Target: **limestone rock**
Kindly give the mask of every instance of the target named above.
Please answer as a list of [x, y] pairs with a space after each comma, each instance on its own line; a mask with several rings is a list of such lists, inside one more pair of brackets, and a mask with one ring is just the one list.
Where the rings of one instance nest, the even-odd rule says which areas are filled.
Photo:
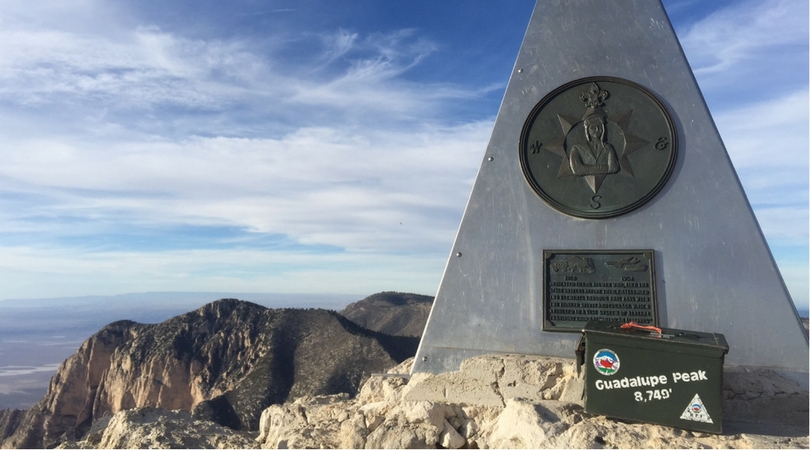
[[24, 413], [17, 426], [0, 435], [0, 446], [14, 448], [33, 448], [53, 445], [63, 439], [76, 439], [92, 425], [94, 398], [104, 373], [110, 365], [112, 355], [117, 347], [138, 335], [147, 326], [128, 321], [120, 321], [108, 325], [82, 344], [78, 351], [61, 364], [56, 374], [51, 380], [46, 397]]
[[419, 375], [424, 378], [409, 387], [405, 395], [407, 400], [424, 400], [460, 403], [473, 405], [505, 407], [505, 399], [518, 398], [529, 400], [559, 399], [565, 389], [577, 377], [569, 360], [534, 356], [524, 356], [517, 358], [489, 355], [463, 360], [459, 371], [444, 373], [434, 376]]
[[[796, 409], [783, 414], [799, 425], [785, 427], [783, 423], [755, 424], [743, 421], [734, 411], [726, 411], [726, 422], [735, 430], [722, 435], [693, 432], [669, 427], [619, 421], [585, 413], [580, 397], [582, 382], [577, 378], [573, 360], [514, 355], [486, 355], [465, 361], [458, 372], [436, 375], [415, 373], [409, 380], [391, 373], [374, 376], [366, 382], [355, 399], [317, 398], [300, 399], [290, 404], [268, 408], [262, 418], [262, 432], [257, 441], [264, 448], [302, 447], [341, 448], [758, 448], [804, 448], [808, 447], [807, 410]], [[740, 379], [726, 385], [726, 391], [738, 396], [746, 395], [739, 389], [754, 388], [753, 394], [770, 400], [759, 406], [779, 409], [779, 398], [806, 398], [806, 390], [766, 371], [739, 375]], [[391, 372], [407, 373], [407, 361]]]
[[64, 443], [58, 448], [102, 448], [106, 449], [125, 448], [199, 448], [203, 449], [226, 448], [255, 448], [255, 441], [248, 436], [211, 422], [196, 420], [186, 411], [171, 411], [146, 407], [142, 407], [119, 412], [111, 417], [107, 416], [93, 426], [85, 439], [81, 441]]
[[[630, 423], [587, 414], [578, 398], [569, 393], [575, 374], [573, 361], [539, 358], [516, 355], [489, 355], [475, 358], [462, 364], [462, 369], [454, 374], [407, 376], [411, 361], [404, 362], [387, 373], [377, 373], [364, 384], [355, 399], [346, 394], [306, 396], [266, 408], [261, 415], [259, 437], [250, 441], [246, 435], [210, 422], [195, 419], [186, 412], [138, 408], [103, 417], [95, 422], [83, 441], [66, 442], [63, 447], [104, 448], [121, 447], [274, 448], [808, 448], [807, 405], [771, 416], [781, 423], [751, 423], [748, 411], [727, 410], [724, 418], [728, 431], [721, 436], [641, 423]], [[806, 398], [806, 389], [769, 371], [732, 372], [724, 389], [728, 397], [759, 401], [758, 406], [779, 410], [785, 398]], [[494, 395], [504, 399], [502, 405], [488, 405], [471, 396], [464, 402], [418, 399], [409, 399], [410, 393], [419, 392], [421, 383], [429, 386], [421, 392], [443, 392], [442, 383], [478, 383], [482, 380], [494, 380], [490, 387]]]
[[16, 409], [10, 409], [8, 410], [0, 410], [0, 436], [9, 436], [13, 434], [16, 429], [20, 426], [21, 421], [25, 415], [25, 411]]
[[445, 420], [443, 429], [439, 436], [439, 445], [443, 448], [459, 449], [466, 443], [466, 439], [455, 429], [451, 423]]
[[132, 408], [147, 407], [192, 411], [196, 419], [215, 421], [235, 429], [256, 430], [263, 410], [269, 406], [307, 395], [327, 395], [343, 392], [354, 396], [372, 372], [380, 372], [415, 353], [418, 339], [388, 336], [364, 329], [333, 311], [310, 309], [272, 309], [233, 299], [223, 299], [159, 324], [148, 325], [125, 321], [110, 324], [83, 343], [80, 349], [62, 364], [52, 379], [46, 396], [35, 406], [13, 420], [0, 418], [6, 422], [0, 432], [0, 447], [50, 447], [62, 441], [80, 439], [98, 418]]
[[[581, 398], [583, 383], [572, 360], [521, 355], [485, 355], [463, 361], [459, 371], [436, 375], [421, 373], [410, 375], [413, 359], [395, 364], [415, 352], [416, 339], [387, 336], [364, 329], [334, 312], [319, 310], [271, 310], [238, 300], [222, 300], [155, 326], [124, 321], [111, 324], [86, 341], [59, 369], [45, 398], [28, 411], [0, 411], [0, 447], [62, 447], [333, 448], [746, 448], [808, 448], [808, 387], [771, 371], [726, 369], [724, 380], [724, 435], [719, 436], [639, 423], [628, 423], [585, 413]], [[246, 431], [259, 430], [255, 441]]]
[[499, 415], [488, 440], [490, 446], [496, 448], [528, 448], [540, 442], [547, 442], [551, 436], [558, 434], [568, 428], [567, 424], [561, 421], [559, 417], [541, 405], [510, 399], [503, 410]]

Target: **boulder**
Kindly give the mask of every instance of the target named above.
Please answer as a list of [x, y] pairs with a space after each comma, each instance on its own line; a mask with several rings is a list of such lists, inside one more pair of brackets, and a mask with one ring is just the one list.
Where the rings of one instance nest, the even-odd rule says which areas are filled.
[[750, 372], [732, 376], [725, 390], [729, 398], [752, 396], [760, 401], [759, 406], [778, 410], [782, 399], [805, 399], [804, 409], [796, 407], [775, 416], [779, 421], [756, 424], [742, 419], [751, 418], [732, 409], [726, 411], [725, 421], [734, 431], [721, 435], [693, 432], [670, 427], [620, 421], [585, 413], [581, 398], [583, 380], [578, 377], [572, 360], [518, 355], [483, 355], [463, 362], [459, 371], [441, 374], [416, 374], [408, 377], [411, 359], [384, 374], [374, 374], [362, 387], [356, 398], [318, 397], [301, 398], [289, 404], [268, 408], [262, 416], [261, 425], [262, 432], [256, 443], [264, 448], [620, 448], [808, 448], [806, 389], [769, 371]]
[[205, 449], [228, 448], [248, 448], [255, 447], [256, 442], [247, 435], [211, 422], [193, 419], [188, 411], [158, 409], [150, 407], [140, 407], [119, 412], [111, 416], [106, 416], [94, 423], [84, 440], [76, 442], [70, 441], [64, 442], [57, 448], [102, 448], [106, 449], [127, 448], [196, 448]]

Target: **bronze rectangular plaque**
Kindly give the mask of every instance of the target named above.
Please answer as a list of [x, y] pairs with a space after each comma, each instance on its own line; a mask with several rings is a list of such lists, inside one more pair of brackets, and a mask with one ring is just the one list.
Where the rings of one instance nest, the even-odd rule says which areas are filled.
[[580, 332], [588, 320], [633, 321], [642, 325], [658, 325], [654, 254], [654, 250], [608, 250], [596, 251], [574, 250], [544, 250], [543, 312], [544, 316], [543, 331], [559, 331]]

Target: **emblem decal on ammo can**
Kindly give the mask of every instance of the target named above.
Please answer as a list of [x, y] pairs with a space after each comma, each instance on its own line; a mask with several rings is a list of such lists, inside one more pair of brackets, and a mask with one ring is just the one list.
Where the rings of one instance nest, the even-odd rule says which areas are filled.
[[680, 419], [707, 423], [713, 423], [713, 421], [709, 415], [699, 395], [696, 393], [690, 403], [683, 412]]
[[609, 349], [600, 349], [594, 354], [593, 361], [594, 366], [599, 373], [603, 375], [609, 376], [617, 373], [620, 367], [620, 361], [618, 355], [613, 351]]

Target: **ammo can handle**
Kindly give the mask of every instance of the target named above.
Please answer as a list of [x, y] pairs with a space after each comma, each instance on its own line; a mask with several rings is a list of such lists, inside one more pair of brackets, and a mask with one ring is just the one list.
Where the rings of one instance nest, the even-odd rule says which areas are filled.
[[660, 335], [663, 335], [661, 328], [653, 326], [640, 325], [633, 321], [625, 323], [619, 328], [624, 329], [634, 329], [643, 330], [647, 331], [654, 332]]

